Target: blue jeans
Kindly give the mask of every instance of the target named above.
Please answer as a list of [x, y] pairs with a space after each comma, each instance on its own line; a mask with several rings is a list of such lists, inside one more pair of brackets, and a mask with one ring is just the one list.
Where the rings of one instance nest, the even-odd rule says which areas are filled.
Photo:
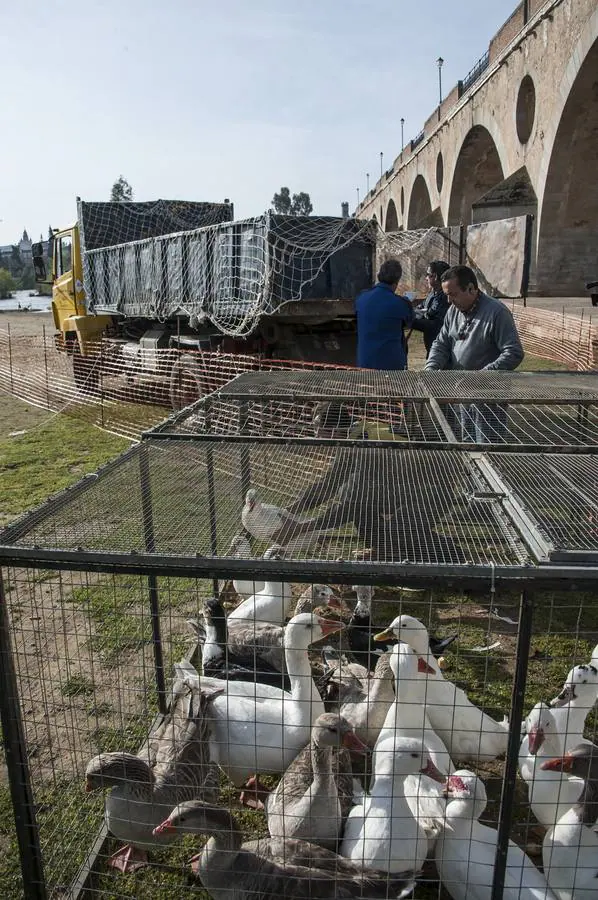
[[482, 443], [505, 443], [507, 427], [507, 410], [505, 406], [498, 404], [474, 404], [468, 405], [460, 404], [453, 408], [458, 416], [461, 434], [456, 436], [463, 442]]

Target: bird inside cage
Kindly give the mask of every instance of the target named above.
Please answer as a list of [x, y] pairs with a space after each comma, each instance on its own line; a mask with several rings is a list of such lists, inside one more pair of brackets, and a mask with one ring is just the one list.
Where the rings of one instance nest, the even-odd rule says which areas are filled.
[[325, 438], [344, 437], [348, 438], [365, 436], [363, 428], [363, 421], [356, 417], [353, 410], [343, 403], [331, 401], [319, 402], [315, 407], [312, 421], [315, 429], [315, 436]]

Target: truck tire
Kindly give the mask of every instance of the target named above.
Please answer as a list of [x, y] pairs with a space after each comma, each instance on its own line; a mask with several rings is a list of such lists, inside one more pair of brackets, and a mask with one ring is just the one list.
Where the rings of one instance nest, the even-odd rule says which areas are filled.
[[76, 387], [83, 392], [96, 396], [100, 393], [100, 361], [99, 357], [88, 357], [82, 356], [78, 345], [76, 345], [73, 352], [73, 374]]
[[205, 372], [201, 363], [195, 354], [183, 354], [175, 363], [172, 368], [170, 378], [170, 401], [173, 411], [178, 411], [204, 397], [208, 392], [205, 380]]

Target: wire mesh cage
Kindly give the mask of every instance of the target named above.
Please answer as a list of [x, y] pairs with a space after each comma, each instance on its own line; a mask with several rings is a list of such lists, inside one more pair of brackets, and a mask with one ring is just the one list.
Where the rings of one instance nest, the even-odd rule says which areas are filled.
[[[0, 697], [7, 777], [17, 821], [17, 839], [5, 862], [6, 897], [143, 897], [232, 896], [363, 897], [465, 897], [467, 889], [493, 898], [551, 894], [560, 877], [593, 879], [597, 863], [580, 853], [572, 867], [553, 862], [556, 823], [567, 814], [579, 839], [590, 837], [595, 759], [580, 741], [595, 739], [598, 668], [596, 461], [592, 452], [540, 453], [387, 442], [234, 434], [177, 435], [166, 430], [145, 441], [0, 532], [3, 596], [0, 605]], [[479, 394], [450, 394], [439, 380], [440, 401], [480, 400]], [[592, 404], [592, 383], [574, 381], [583, 403]], [[501, 403], [516, 394], [505, 382]], [[193, 872], [188, 862], [204, 847]]]
[[598, 444], [598, 380], [595, 374], [562, 372], [542, 375], [496, 371], [476, 373], [479, 379], [466, 372], [376, 372], [360, 370], [329, 371], [242, 373], [214, 393], [157, 426], [151, 433], [176, 435], [217, 434], [240, 434], [268, 437], [326, 437], [351, 440], [359, 437], [374, 441], [405, 441], [411, 444], [498, 445], [519, 450], [585, 449]]

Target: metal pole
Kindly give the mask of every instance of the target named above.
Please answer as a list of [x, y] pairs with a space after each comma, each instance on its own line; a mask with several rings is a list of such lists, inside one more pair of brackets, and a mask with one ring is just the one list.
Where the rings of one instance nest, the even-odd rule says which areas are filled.
[[[210, 523], [210, 544], [212, 556], [217, 557], [217, 522], [215, 490], [213, 456], [213, 449], [210, 443], [206, 449], [207, 484], [208, 490], [208, 503]], [[211, 411], [211, 402], [209, 398], [205, 399], [205, 430], [208, 435], [211, 427], [210, 415]], [[219, 579], [213, 578], [212, 583], [214, 595], [218, 597], [219, 589]]]
[[366, 193], [369, 194], [369, 181], [370, 177], [369, 173], [366, 173]]
[[35, 813], [35, 807], [30, 778], [25, 734], [22, 721], [17, 682], [10, 638], [10, 630], [1, 570], [0, 571], [0, 716], [2, 727], [2, 735], [18, 843], [23, 884], [23, 893], [27, 900], [48, 900], [43, 869], [43, 862]]
[[529, 17], [529, 0], [523, 0], [523, 21], [524, 25], [528, 23]]
[[459, 226], [459, 238], [458, 261], [459, 265], [463, 265], [465, 258], [465, 227], [462, 222]]
[[11, 393], [14, 389], [13, 377], [12, 354], [12, 345], [11, 334], [10, 323], [7, 323], [8, 344], [9, 362], [10, 383], [11, 389]]
[[[251, 481], [250, 453], [248, 444], [242, 443], [240, 452], [241, 460], [241, 482], [242, 500], [244, 504], [246, 494], [250, 487]], [[248, 415], [248, 404], [244, 402], [239, 404], [239, 435], [247, 435]]]
[[48, 374], [48, 366], [46, 346], [46, 329], [44, 323], [42, 331], [43, 335], [44, 355], [45, 380], [46, 382], [46, 398], [47, 408], [50, 409], [49, 383]]
[[505, 878], [510, 833], [512, 822], [521, 735], [521, 729], [533, 620], [533, 602], [525, 588], [521, 595], [515, 672], [512, 691], [509, 732], [502, 790], [491, 900], [502, 900]]
[[383, 153], [381, 150], [380, 155], [380, 176], [382, 179], [383, 173]]
[[405, 119], [401, 118], [400, 122], [401, 126], [401, 150], [405, 149], [404, 148], [404, 129]]
[[[159, 710], [163, 715], [167, 713], [166, 687], [160, 627], [159, 596], [157, 578], [155, 574], [148, 575], [148, 587], [152, 628], [152, 638], [154, 654], [155, 675]], [[155, 553], [155, 541], [148, 447], [148, 443], [141, 443], [139, 447], [139, 456], [142, 506], [142, 514], [144, 530], [145, 548], [148, 553]]]

